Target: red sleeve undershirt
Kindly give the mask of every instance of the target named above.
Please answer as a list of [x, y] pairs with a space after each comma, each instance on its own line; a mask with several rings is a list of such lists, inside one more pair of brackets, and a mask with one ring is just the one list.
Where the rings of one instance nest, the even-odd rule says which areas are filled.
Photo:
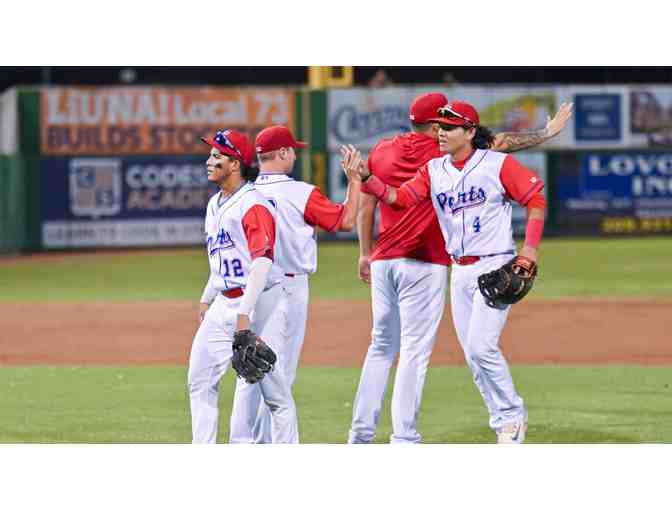
[[509, 155], [507, 155], [503, 162], [500, 174], [500, 180], [506, 191], [506, 195], [514, 200], [524, 207], [531, 199], [531, 198], [544, 188], [544, 182], [530, 169], [526, 167]]
[[418, 203], [430, 196], [430, 179], [427, 163], [414, 175], [414, 177], [406, 182], [397, 190], [395, 202], [391, 205], [396, 208], [406, 208], [414, 204]]
[[341, 204], [337, 204], [331, 201], [325, 196], [321, 192], [316, 186], [311, 193], [306, 204], [304, 214], [304, 220], [310, 225], [319, 227], [330, 232], [337, 231], [341, 226], [345, 212], [345, 207]]
[[242, 225], [246, 236], [249, 250], [252, 260], [261, 257], [265, 257], [273, 260], [274, 253], [273, 252], [275, 241], [275, 221], [270, 211], [263, 206], [258, 204], [251, 207], [245, 214], [242, 221]]

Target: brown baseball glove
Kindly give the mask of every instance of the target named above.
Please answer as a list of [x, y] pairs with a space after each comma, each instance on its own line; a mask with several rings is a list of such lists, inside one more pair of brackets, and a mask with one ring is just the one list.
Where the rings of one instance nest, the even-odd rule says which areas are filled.
[[488, 306], [500, 309], [520, 301], [528, 294], [532, 287], [538, 272], [538, 265], [533, 261], [523, 256], [516, 256], [499, 269], [479, 276], [478, 283], [480, 291], [483, 295]]

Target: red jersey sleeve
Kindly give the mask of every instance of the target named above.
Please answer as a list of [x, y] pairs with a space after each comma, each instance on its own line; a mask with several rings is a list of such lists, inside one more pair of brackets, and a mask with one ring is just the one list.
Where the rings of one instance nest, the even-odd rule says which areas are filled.
[[261, 257], [266, 257], [272, 260], [274, 255], [273, 251], [275, 242], [276, 233], [275, 221], [270, 211], [261, 205], [253, 205], [245, 214], [242, 221], [243, 230], [244, 230], [252, 260]]
[[336, 204], [323, 195], [319, 188], [315, 187], [309, 196], [304, 211], [304, 219], [309, 225], [318, 226], [323, 229], [332, 232], [338, 230], [341, 225], [345, 211], [345, 207], [341, 204]]
[[430, 196], [431, 187], [428, 166], [426, 163], [414, 176], [414, 177], [403, 184], [397, 191], [396, 199], [393, 206], [401, 208], [405, 208], [420, 202]]
[[508, 154], [504, 160], [500, 174], [500, 180], [505, 189], [508, 196], [523, 206], [537, 193], [543, 189], [544, 183], [532, 170], [526, 167], [509, 155]]

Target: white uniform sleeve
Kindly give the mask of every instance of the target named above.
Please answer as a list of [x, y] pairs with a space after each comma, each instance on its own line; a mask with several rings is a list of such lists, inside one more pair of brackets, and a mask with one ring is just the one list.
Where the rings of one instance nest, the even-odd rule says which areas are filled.
[[239, 314], [249, 315], [254, 308], [261, 293], [264, 289], [266, 285], [268, 275], [271, 269], [273, 263], [271, 259], [264, 257], [259, 257], [254, 260], [250, 267], [250, 272], [245, 290], [245, 292], [238, 311]]
[[200, 300], [201, 303], [210, 304], [213, 302], [217, 294], [217, 291], [214, 287], [213, 282], [214, 279], [211, 273], [207, 282], [201, 297]]

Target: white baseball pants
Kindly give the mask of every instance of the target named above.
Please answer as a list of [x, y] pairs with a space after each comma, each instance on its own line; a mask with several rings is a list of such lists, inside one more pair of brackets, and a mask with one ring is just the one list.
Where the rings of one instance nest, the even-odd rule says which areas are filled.
[[512, 255], [499, 255], [481, 259], [474, 264], [461, 266], [456, 264], [452, 266], [451, 281], [451, 303], [453, 320], [459, 341], [465, 354], [466, 361], [472, 372], [474, 381], [482, 396], [490, 415], [489, 425], [497, 433], [504, 424], [526, 415], [523, 400], [516, 392], [508, 365], [499, 347], [499, 340], [507, 319], [510, 306], [503, 309], [496, 309], [488, 306], [478, 287], [478, 276], [499, 268], [512, 258]]
[[[309, 276], [304, 274], [285, 278], [282, 283], [285, 315], [285, 321], [282, 326], [284, 335], [288, 340], [287, 347], [283, 353], [283, 366], [286, 380], [291, 388], [295, 380], [301, 351], [305, 336], [309, 297]], [[258, 386], [245, 383], [242, 379], [238, 379], [234, 399], [234, 409], [242, 410], [232, 414], [230, 430], [230, 443], [271, 443], [271, 416], [268, 407], [261, 402], [261, 397]], [[249, 420], [233, 419], [240, 416], [246, 416]], [[258, 410], [253, 418], [255, 404]]]
[[400, 258], [396, 259], [375, 261], [371, 264], [371, 283], [373, 319], [372, 342], [367, 353], [353, 407], [353, 417], [348, 443], [369, 443], [373, 441], [379, 420], [390, 370], [398, 353], [399, 359], [392, 398], [392, 418], [393, 432], [390, 438], [390, 443], [419, 443], [422, 439], [416, 428], [416, 423], [429, 361], [444, 308], [447, 286], [447, 266]]
[[[218, 423], [218, 390], [219, 382], [231, 363], [233, 338], [238, 308], [242, 297], [231, 299], [219, 294], [208, 310], [194, 338], [189, 362], [188, 385], [191, 406], [193, 443], [215, 443], [217, 439]], [[268, 407], [272, 417], [271, 432], [273, 443], [298, 443], [298, 435], [295, 404], [283, 369], [277, 367], [257, 384], [260, 396]], [[262, 292], [251, 318], [251, 329], [265, 340], [279, 356], [278, 362], [281, 366], [286, 340], [279, 325], [284, 323], [282, 303], [283, 291], [280, 284]], [[232, 415], [242, 411], [234, 407]], [[232, 422], [240, 418], [232, 416]]]

